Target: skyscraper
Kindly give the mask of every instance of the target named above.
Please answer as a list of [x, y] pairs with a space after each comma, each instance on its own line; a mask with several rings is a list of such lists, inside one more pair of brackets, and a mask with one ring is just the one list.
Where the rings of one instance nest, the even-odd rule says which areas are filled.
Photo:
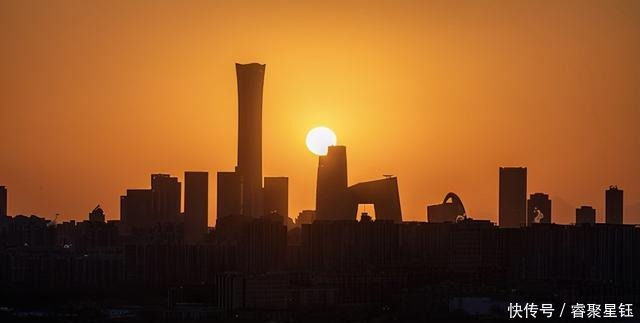
[[596, 222], [596, 211], [593, 207], [589, 206], [580, 206], [582, 207], [576, 209], [576, 224], [595, 224]]
[[242, 181], [242, 213], [247, 216], [258, 217], [262, 215], [261, 191], [262, 185], [262, 109], [263, 87], [265, 68], [263, 64], [253, 63], [249, 64], [236, 64], [238, 92], [238, 158], [236, 170], [239, 174]]
[[527, 225], [531, 225], [533, 223], [551, 223], [552, 202], [549, 198], [549, 195], [542, 193], [535, 193], [531, 194], [527, 203], [528, 214], [527, 221]]
[[264, 177], [264, 184], [263, 196], [264, 200], [264, 212], [266, 216], [274, 212], [284, 217], [288, 217], [288, 177]]
[[0, 186], [0, 216], [7, 216], [7, 190], [5, 186]]
[[208, 224], [208, 172], [185, 172], [185, 197], [184, 201], [185, 225], [184, 224], [185, 241], [189, 243], [195, 243], [200, 241], [207, 232]]
[[181, 185], [177, 178], [166, 174], [151, 174], [151, 187], [153, 198], [153, 213], [154, 217], [153, 221], [163, 223], [175, 223], [179, 222], [181, 199]]
[[617, 186], [610, 186], [610, 188], [606, 191], [605, 196], [605, 215], [607, 224], [623, 224], [623, 190], [618, 189]]
[[153, 218], [153, 197], [152, 190], [148, 189], [127, 189], [126, 197], [120, 201], [125, 202], [122, 206], [125, 210], [123, 220], [125, 228], [128, 230], [135, 228], [149, 228], [158, 220]]
[[527, 223], [526, 215], [527, 213], [526, 199], [527, 185], [527, 169], [524, 167], [501, 167], [499, 171], [499, 226], [506, 228], [517, 228]]
[[217, 172], [217, 212], [216, 223], [226, 217], [233, 215], [242, 215], [242, 188], [240, 176], [237, 172]]
[[347, 189], [347, 171], [346, 150], [346, 146], [329, 146], [327, 156], [320, 156], [319, 160], [317, 176], [316, 201], [316, 220], [355, 220], [355, 214], [351, 214], [351, 205]]

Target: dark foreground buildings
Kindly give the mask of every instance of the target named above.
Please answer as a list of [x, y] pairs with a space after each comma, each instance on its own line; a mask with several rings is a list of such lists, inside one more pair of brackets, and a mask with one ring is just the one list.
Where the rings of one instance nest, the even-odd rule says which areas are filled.
[[[2, 322], [23, 318], [44, 317], [74, 322], [120, 320], [136, 322], [145, 321], [311, 321], [448, 321], [463, 322], [480, 318], [493, 321], [507, 318], [506, 305], [511, 302], [568, 303], [639, 303], [640, 298], [640, 228], [632, 225], [595, 224], [595, 209], [588, 207], [578, 209], [576, 225], [557, 225], [535, 221], [517, 228], [501, 228], [488, 221], [467, 219], [461, 200], [450, 192], [426, 222], [405, 222], [361, 216], [361, 220], [318, 220], [314, 211], [304, 211], [299, 217], [299, 227], [287, 230], [282, 218], [286, 181], [279, 179], [265, 181], [274, 211], [257, 218], [234, 214], [221, 218], [214, 230], [200, 237], [206, 206], [207, 172], [186, 172], [185, 180], [184, 238], [176, 230], [157, 221], [145, 230], [137, 224], [154, 218], [154, 195], [151, 189], [128, 190], [123, 200], [123, 221], [103, 221], [105, 213], [97, 206], [85, 221], [57, 223], [34, 216], [0, 217], [0, 301]], [[463, 302], [479, 302], [486, 305], [482, 311], [465, 312]], [[199, 230], [189, 231], [190, 218]], [[531, 203], [545, 209], [546, 203]]]
[[[123, 309], [144, 320], [177, 320], [183, 314], [208, 320], [250, 316], [257, 320], [290, 318], [305, 321], [309, 315], [327, 315], [324, 320], [343, 316], [343, 312], [388, 315], [387, 319], [436, 319], [459, 315], [449, 311], [449, 306], [461, 297], [478, 297], [500, 304], [519, 301], [544, 302], [557, 304], [582, 302], [633, 303], [640, 301], [640, 229], [630, 225], [567, 225], [539, 224], [518, 228], [500, 228], [488, 221], [461, 220], [456, 223], [396, 222], [388, 220], [317, 221], [287, 232], [280, 218], [267, 216], [255, 219], [241, 216], [228, 216], [223, 224], [236, 229], [232, 236], [215, 233], [209, 240], [194, 244], [171, 241], [131, 244], [115, 230], [116, 224], [85, 221], [80, 223], [55, 225], [41, 218], [17, 216], [1, 219], [0, 228], [0, 302], [10, 308], [28, 302], [37, 308], [64, 308], [79, 301], [89, 304], [100, 304], [95, 314], [105, 318]], [[503, 318], [507, 313], [501, 310], [482, 314], [486, 317]], [[299, 234], [301, 239], [292, 239], [291, 234]]]

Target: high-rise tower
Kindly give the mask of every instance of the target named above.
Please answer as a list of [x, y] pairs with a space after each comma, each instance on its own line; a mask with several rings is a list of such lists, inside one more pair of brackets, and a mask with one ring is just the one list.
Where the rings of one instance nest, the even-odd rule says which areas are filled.
[[526, 193], [527, 191], [527, 169], [522, 167], [501, 167], [499, 173], [499, 226], [506, 228], [518, 228], [522, 225], [526, 225], [527, 203]]
[[552, 207], [552, 203], [550, 198], [548, 194], [540, 193], [531, 194], [527, 203], [527, 225], [530, 225], [534, 223], [551, 223]]
[[596, 211], [593, 207], [589, 206], [580, 206], [582, 207], [576, 209], [576, 224], [595, 224], [596, 222]]
[[350, 201], [348, 193], [346, 150], [346, 146], [329, 146], [327, 155], [319, 157], [317, 177], [316, 200], [316, 220], [353, 220], [355, 215], [350, 214]]
[[236, 64], [238, 92], [238, 158], [236, 171], [240, 174], [242, 185], [242, 207], [243, 215], [257, 217], [263, 214], [262, 204], [262, 109], [263, 87], [265, 68], [263, 64], [252, 63], [250, 64]]
[[179, 221], [181, 200], [181, 184], [176, 177], [173, 177], [168, 174], [151, 174], [151, 187], [153, 198], [152, 204], [154, 217], [153, 221], [161, 223], [178, 223]]
[[189, 243], [196, 243], [202, 240], [208, 229], [208, 172], [197, 172], [192, 171], [185, 172], [184, 183], [185, 181], [184, 206], [184, 214], [185, 212], [184, 226], [185, 240]]
[[617, 186], [612, 186], [606, 191], [605, 198], [605, 215], [607, 224], [623, 224], [623, 190], [618, 189]]

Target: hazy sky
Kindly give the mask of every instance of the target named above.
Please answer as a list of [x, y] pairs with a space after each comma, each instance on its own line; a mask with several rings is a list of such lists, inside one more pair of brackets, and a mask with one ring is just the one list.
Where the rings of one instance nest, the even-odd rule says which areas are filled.
[[636, 1], [88, 1], [0, 1], [0, 117], [1, 128], [0, 183], [9, 187], [9, 214], [36, 214], [50, 218], [59, 212], [62, 219], [84, 219], [94, 206], [102, 203], [109, 219], [119, 218], [119, 197], [128, 188], [148, 188], [151, 173], [166, 172], [182, 178], [185, 170], [210, 171], [210, 224], [215, 222], [215, 171], [232, 170], [236, 163], [237, 102], [234, 63], [259, 62], [267, 64], [264, 93], [264, 175], [290, 177], [290, 215], [315, 207], [315, 181], [317, 158], [305, 148], [305, 132], [320, 124], [335, 129], [339, 143], [347, 146], [350, 183], [379, 178], [384, 174], [398, 175], [404, 220], [424, 220], [426, 204], [440, 203], [448, 191], [459, 193], [471, 217], [497, 220], [498, 166], [528, 166], [529, 192], [547, 191], [554, 201], [554, 222], [574, 222], [574, 207], [585, 204], [596, 206], [598, 222], [604, 219], [604, 189], [614, 183], [624, 189], [628, 223], [640, 223], [640, 4]]

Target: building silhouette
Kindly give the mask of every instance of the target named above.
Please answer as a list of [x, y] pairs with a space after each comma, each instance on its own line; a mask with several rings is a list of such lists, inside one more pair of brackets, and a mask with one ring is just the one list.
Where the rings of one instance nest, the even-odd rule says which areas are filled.
[[8, 206], [7, 199], [7, 190], [5, 186], [0, 186], [0, 217], [5, 216], [7, 216], [7, 204]]
[[121, 210], [125, 211], [121, 215], [121, 221], [129, 234], [134, 228], [148, 228], [152, 226], [154, 222], [153, 213], [153, 195], [151, 189], [128, 189], [126, 195], [121, 198]]
[[552, 223], [552, 203], [548, 195], [543, 193], [535, 193], [530, 195], [529, 199], [527, 202], [527, 225], [530, 225], [534, 223]]
[[[262, 171], [262, 106], [265, 65], [256, 63], [236, 64], [236, 71], [238, 91], [238, 148], [237, 165], [234, 172], [219, 172], [217, 178], [217, 197], [218, 207], [216, 223], [223, 218], [234, 215], [240, 215], [255, 218], [261, 217], [269, 213], [276, 203], [280, 212], [289, 212], [283, 205], [281, 196], [275, 200], [270, 195], [269, 205], [264, 206], [264, 195]], [[280, 194], [283, 187], [268, 187], [268, 193]], [[280, 192], [273, 192], [274, 188]]]
[[576, 209], [576, 224], [595, 224], [596, 222], [596, 211], [593, 207], [589, 206], [580, 206], [582, 207]]
[[453, 192], [449, 192], [445, 197], [441, 204], [431, 205], [427, 206], [427, 221], [431, 223], [447, 223], [445, 222], [454, 223], [458, 221], [458, 217], [466, 218], [466, 212], [463, 204], [460, 198]]
[[92, 222], [96, 222], [105, 223], [105, 215], [103, 209], [99, 206], [101, 205], [97, 205], [89, 214], [89, 221]]
[[376, 211], [376, 218], [383, 220], [402, 221], [397, 178], [393, 176], [377, 180], [362, 182], [348, 187], [346, 146], [329, 146], [327, 155], [319, 157], [317, 176], [316, 199], [316, 220], [356, 220], [358, 204], [374, 204]]
[[[326, 156], [319, 156], [316, 201], [317, 210], [300, 211], [295, 226], [289, 226], [288, 177], [261, 177], [261, 123], [264, 64], [238, 65], [239, 123], [238, 163], [234, 172], [217, 172], [217, 216], [215, 229], [208, 230], [208, 172], [185, 172], [184, 217], [181, 213], [181, 182], [167, 174], [152, 174], [150, 189], [129, 189], [120, 199], [121, 221], [105, 221], [105, 213], [98, 205], [85, 221], [56, 222], [33, 215], [0, 216], [0, 302], [9, 304], [0, 313], [2, 322], [49, 318], [68, 318], [73, 321], [223, 321], [307, 321], [398, 321], [505, 321], [507, 314], [506, 302], [547, 300], [554, 304], [602, 300], [616, 304], [640, 302], [640, 225], [622, 225], [623, 192], [612, 186], [606, 193], [606, 223], [596, 224], [596, 210], [587, 205], [576, 209], [576, 225], [552, 225], [550, 195], [534, 192], [527, 201], [527, 168], [500, 168], [499, 209], [500, 228], [488, 220], [470, 220], [459, 196], [448, 192], [441, 204], [427, 206], [428, 221], [402, 222], [397, 177], [391, 176], [348, 186], [346, 146], [330, 146]], [[375, 204], [375, 220], [364, 212], [357, 222], [358, 204]], [[485, 313], [464, 313], [466, 303], [490, 305]], [[0, 215], [6, 215], [6, 187], [0, 187]]]
[[127, 211], [127, 195], [125, 194], [120, 196], [120, 222], [122, 226], [123, 232], [123, 233], [128, 232], [129, 228], [127, 224], [127, 220], [128, 218], [126, 213]]
[[387, 178], [358, 183], [349, 187], [348, 190], [351, 206], [350, 213], [354, 219], [357, 215], [357, 209], [359, 204], [373, 204], [375, 209], [375, 215], [377, 220], [390, 220], [396, 222], [402, 222], [402, 218], [398, 186], [397, 177], [385, 177]]
[[316, 219], [321, 220], [349, 220], [355, 218], [355, 215], [351, 214], [350, 203], [348, 194], [346, 146], [330, 146], [326, 156], [319, 156], [317, 173], [316, 202]]
[[523, 167], [501, 167], [499, 170], [499, 226], [503, 228], [517, 228], [527, 223], [527, 208], [526, 204], [527, 180], [527, 169]]
[[153, 221], [161, 223], [178, 223], [180, 219], [181, 199], [181, 184], [176, 177], [173, 177], [168, 174], [151, 174], [151, 187], [153, 198]]
[[184, 237], [186, 242], [191, 243], [196, 243], [202, 240], [208, 229], [208, 172], [201, 172], [187, 171], [184, 178], [185, 186], [184, 211]]
[[288, 177], [265, 177], [264, 182], [263, 199], [265, 216], [274, 213], [282, 216], [286, 218], [289, 216], [288, 211]]
[[314, 210], [303, 210], [299, 213], [295, 223], [296, 225], [309, 224], [313, 223], [316, 219], [316, 211]]
[[605, 196], [605, 215], [607, 224], [623, 224], [623, 191], [616, 186], [610, 186], [610, 188], [606, 191]]
[[263, 87], [265, 68], [263, 64], [251, 63], [253, 64], [236, 64], [236, 68], [238, 92], [238, 158], [236, 170], [239, 174], [242, 181], [242, 211], [244, 215], [255, 217], [262, 216], [261, 190], [262, 186], [262, 109]]
[[265, 272], [283, 270], [286, 266], [287, 228], [283, 221], [282, 216], [276, 215], [268, 215], [256, 219], [252, 219], [244, 228], [245, 239], [242, 243], [241, 249], [246, 257], [246, 259], [242, 259], [243, 267], [242, 269], [247, 272], [254, 272], [258, 273]]
[[217, 214], [216, 223], [226, 217], [234, 215], [242, 215], [242, 185], [240, 175], [236, 172], [217, 172]]

